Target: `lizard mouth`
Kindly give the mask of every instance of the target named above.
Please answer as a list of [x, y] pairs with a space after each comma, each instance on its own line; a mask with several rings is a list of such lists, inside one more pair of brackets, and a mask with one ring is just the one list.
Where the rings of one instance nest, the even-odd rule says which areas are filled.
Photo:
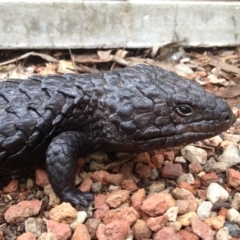
[[146, 150], [150, 151], [152, 150], [168, 148], [177, 146], [185, 144], [193, 143], [199, 141], [209, 138], [213, 137], [221, 133], [222, 132], [221, 130], [217, 132], [216, 131], [208, 132], [188, 132], [176, 134], [162, 136], [160, 137], [151, 137], [153, 138], [147, 137], [139, 138], [139, 139], [135, 141], [139, 146], [139, 150]]
[[160, 142], [164, 140], [166, 141], [169, 139], [176, 139], [177, 143], [177, 144], [174, 145], [180, 145], [183, 143], [189, 143], [198, 141], [212, 137], [217, 135], [224, 131], [225, 131], [230, 127], [236, 122], [236, 118], [232, 111], [229, 111], [224, 117], [223, 115], [221, 120], [216, 122], [215, 121], [211, 122], [207, 122], [207, 120], [203, 125], [207, 126], [201, 130], [202, 129], [200, 129], [193, 131], [187, 127], [180, 132], [177, 131], [172, 133], [163, 134], [162, 136], [157, 135], [153, 136], [155, 135], [142, 136], [136, 139], [134, 139], [134, 141], [139, 142], [154, 141], [158, 141]]
[[182, 143], [185, 143], [185, 140], [187, 140], [187, 142], [193, 142], [191, 137], [197, 138], [198, 137], [202, 139], [193, 140], [196, 141], [198, 141], [204, 139], [218, 135], [220, 132], [219, 133], [213, 132], [204, 133], [194, 132], [187, 132], [183, 133], [175, 134], [164, 135], [166, 136], [154, 137], [143, 137], [136, 140], [134, 141], [139, 143], [149, 141], [157, 141], [157, 140], [161, 141], [163, 139], [173, 138], [182, 140]]

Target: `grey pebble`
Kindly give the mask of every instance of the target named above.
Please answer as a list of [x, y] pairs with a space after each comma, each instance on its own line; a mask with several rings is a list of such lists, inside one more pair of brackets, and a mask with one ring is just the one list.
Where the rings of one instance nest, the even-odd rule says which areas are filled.
[[157, 179], [159, 177], [159, 173], [155, 168], [153, 169], [152, 169], [150, 174], [150, 178], [153, 180]]
[[33, 180], [31, 179], [27, 179], [26, 186], [26, 187], [28, 190], [32, 188], [33, 186]]
[[227, 221], [226, 221], [224, 225], [226, 228], [227, 226], [228, 231], [230, 235], [231, 236], [237, 238], [239, 238], [240, 236], [240, 229], [238, 225], [233, 223], [231, 223]]
[[100, 193], [102, 189], [102, 183], [100, 182], [96, 182], [92, 183], [92, 184], [91, 188], [92, 192], [96, 193]]
[[26, 232], [32, 232], [35, 237], [39, 237], [42, 233], [43, 227], [43, 223], [42, 219], [39, 219], [31, 217], [27, 219], [26, 219], [24, 223], [25, 224], [25, 228]]
[[95, 161], [91, 161], [89, 165], [89, 168], [92, 172], [102, 170], [104, 168], [105, 164], [104, 163], [100, 163]]
[[107, 154], [102, 152], [96, 152], [94, 153], [89, 156], [91, 161], [94, 161], [100, 163], [104, 162], [107, 158]]
[[226, 172], [227, 168], [228, 168], [228, 164], [224, 162], [216, 162], [214, 158], [211, 157], [203, 167], [205, 172], [215, 172], [217, 173]]
[[185, 174], [181, 174], [177, 179], [177, 183], [180, 184], [182, 182], [186, 182], [190, 184], [194, 184], [195, 179], [194, 178], [192, 174], [190, 173], [183, 173]]
[[157, 181], [153, 182], [148, 188], [149, 192], [152, 193], [157, 193], [162, 192], [165, 188], [166, 185], [165, 182]]

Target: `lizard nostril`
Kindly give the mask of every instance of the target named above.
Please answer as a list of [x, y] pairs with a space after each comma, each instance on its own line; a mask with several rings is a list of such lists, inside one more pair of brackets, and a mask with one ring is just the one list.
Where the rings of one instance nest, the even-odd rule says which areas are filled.
[[230, 119], [229, 115], [226, 115], [224, 119], [225, 122], [229, 122], [230, 120]]

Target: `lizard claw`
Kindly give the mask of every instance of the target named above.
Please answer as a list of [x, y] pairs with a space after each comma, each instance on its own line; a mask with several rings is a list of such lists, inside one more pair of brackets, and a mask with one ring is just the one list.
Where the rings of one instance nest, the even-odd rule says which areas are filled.
[[80, 206], [84, 206], [86, 209], [89, 205], [91, 201], [92, 202], [94, 199], [93, 195], [90, 193], [86, 193], [82, 192], [79, 190], [75, 188], [68, 188], [62, 192], [60, 197], [61, 201], [66, 202], [70, 202], [73, 206], [77, 207]]

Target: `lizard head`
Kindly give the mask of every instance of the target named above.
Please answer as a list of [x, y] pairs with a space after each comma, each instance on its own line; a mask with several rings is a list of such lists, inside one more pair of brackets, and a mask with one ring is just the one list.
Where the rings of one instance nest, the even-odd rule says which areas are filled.
[[110, 74], [105, 72], [105, 79], [109, 78], [104, 90], [105, 92], [102, 103], [108, 117], [108, 125], [104, 130], [109, 137], [108, 142], [112, 144], [112, 147], [117, 146], [117, 150], [124, 151], [129, 151], [150, 150], [171, 147], [187, 143], [195, 142], [201, 140], [212, 137], [228, 129], [235, 121], [235, 117], [231, 109], [227, 103], [214, 95], [206, 91], [198, 84], [155, 66], [137, 65], [139, 66], [126, 68], [124, 71], [115, 70]]

